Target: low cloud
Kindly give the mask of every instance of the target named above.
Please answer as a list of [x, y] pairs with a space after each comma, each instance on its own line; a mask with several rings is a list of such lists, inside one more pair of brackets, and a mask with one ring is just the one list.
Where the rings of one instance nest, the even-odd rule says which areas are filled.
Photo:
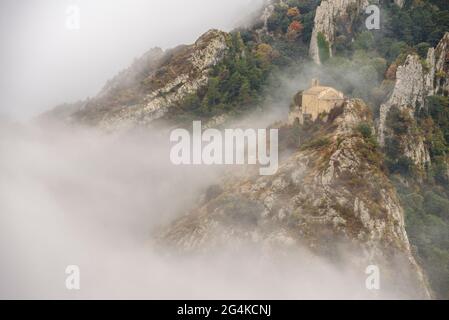
[[[300, 248], [294, 253], [274, 259], [257, 251], [227, 252], [216, 252], [212, 255], [181, 255], [153, 245], [153, 236], [171, 221], [188, 211], [206, 187], [217, 182], [223, 173], [223, 167], [178, 167], [171, 165], [169, 159], [169, 136], [167, 130], [133, 132], [125, 135], [106, 135], [91, 129], [69, 128], [58, 126], [37, 127], [3, 124], [0, 128], [0, 247], [0, 298], [126, 298], [208, 299], [223, 298], [256, 299], [377, 298], [374, 294], [366, 290], [364, 270], [340, 270]], [[65, 268], [69, 265], [79, 265], [81, 272], [81, 291], [68, 291], [65, 287]]]

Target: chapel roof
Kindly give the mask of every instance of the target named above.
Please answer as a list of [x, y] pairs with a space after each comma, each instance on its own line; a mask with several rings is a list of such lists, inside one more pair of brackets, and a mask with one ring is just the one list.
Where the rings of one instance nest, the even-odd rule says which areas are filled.
[[343, 95], [342, 93], [335, 89], [331, 87], [323, 86], [320, 85], [319, 80], [313, 78], [311, 87], [303, 91], [303, 95], [317, 95], [322, 96], [327, 94], [328, 93], [335, 95], [333, 96], [338, 96]]

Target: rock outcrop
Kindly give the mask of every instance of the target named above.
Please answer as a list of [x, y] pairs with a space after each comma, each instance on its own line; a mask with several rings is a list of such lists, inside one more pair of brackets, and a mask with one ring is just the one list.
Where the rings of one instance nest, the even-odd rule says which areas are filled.
[[[429, 78], [418, 55], [409, 55], [403, 65], [398, 67], [396, 75], [396, 83], [392, 94], [389, 100], [380, 107], [379, 130], [379, 143], [384, 147], [386, 138], [390, 133], [390, 128], [387, 128], [387, 116], [392, 107], [395, 106], [409, 113], [409, 116], [413, 123], [413, 127], [417, 126], [414, 117], [415, 110], [424, 106], [424, 99], [433, 88], [429, 84]], [[430, 163], [430, 158], [429, 153], [424, 143], [424, 138], [420, 135], [415, 135], [413, 140], [408, 134], [404, 134], [401, 140], [401, 150], [403, 154], [413, 161], [418, 168], [423, 169]]]
[[319, 34], [322, 34], [329, 45], [329, 53], [332, 57], [332, 46], [336, 39], [337, 27], [337, 21], [346, 17], [350, 18], [358, 14], [368, 6], [369, 4], [368, 0], [323, 0], [318, 8], [317, 8], [314, 22], [314, 26], [309, 51], [312, 58], [317, 64], [321, 63], [319, 51], [319, 47], [318, 38]]
[[198, 207], [169, 227], [161, 237], [164, 243], [168, 243], [184, 251], [207, 251], [230, 245], [236, 247], [247, 243], [277, 252], [303, 246], [322, 257], [340, 259], [358, 269], [374, 264], [381, 266], [385, 281], [392, 285], [387, 290], [398, 290], [407, 297], [426, 298], [430, 296], [425, 278], [412, 254], [404, 225], [404, 213], [394, 189], [380, 167], [379, 155], [374, 145], [354, 129], [361, 123], [372, 123], [371, 115], [366, 105], [361, 100], [349, 100], [341, 108], [333, 109], [323, 124], [318, 121], [310, 139], [303, 147], [281, 163], [279, 171], [273, 176], [264, 177], [249, 174], [245, 177], [230, 178], [219, 188], [215, 188]]
[[432, 71], [435, 76], [435, 80], [434, 89], [435, 94], [449, 96], [449, 32], [447, 32], [437, 46], [433, 52], [434, 56], [433, 60], [435, 63], [430, 66], [434, 67]]
[[[408, 55], [404, 63], [397, 68], [395, 87], [388, 101], [381, 105], [378, 129], [378, 135], [379, 143], [384, 147], [386, 136], [390, 133], [387, 124], [387, 116], [393, 105], [408, 112], [413, 120], [412, 127], [417, 127], [416, 121], [414, 117], [415, 112], [424, 106], [426, 97], [436, 94], [447, 94], [449, 82], [449, 34], [447, 32], [436, 48], [429, 49], [426, 60], [422, 60], [418, 55], [414, 54]], [[402, 137], [401, 147], [404, 155], [411, 159], [418, 168], [423, 169], [430, 163], [430, 157], [422, 135], [405, 135]]]
[[210, 70], [225, 57], [228, 47], [228, 34], [217, 30], [210, 30], [199, 38], [193, 45], [181, 46], [165, 52], [157, 48], [152, 50], [139, 59], [128, 69], [122, 72], [108, 83], [102, 91], [94, 98], [89, 101], [81, 108], [69, 116], [74, 121], [96, 126], [108, 130], [116, 130], [122, 128], [133, 127], [137, 125], [147, 125], [153, 121], [162, 117], [175, 105], [207, 84]]
[[262, 22], [262, 29], [257, 31], [261, 34], [266, 33], [268, 30], [268, 21], [269, 19], [272, 15], [274, 13], [275, 7], [274, 1], [270, 0], [272, 1], [267, 1], [266, 5], [263, 10], [262, 14], [259, 18], [260, 22]]

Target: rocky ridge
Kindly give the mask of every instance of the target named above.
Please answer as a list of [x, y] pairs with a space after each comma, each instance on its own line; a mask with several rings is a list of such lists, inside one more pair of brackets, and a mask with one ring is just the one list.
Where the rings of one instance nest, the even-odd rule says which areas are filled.
[[[349, 100], [343, 106], [317, 122], [311, 137], [303, 146], [281, 164], [278, 172], [274, 176], [263, 177], [249, 173], [244, 177], [229, 178], [220, 186], [207, 193], [199, 206], [171, 225], [161, 236], [161, 241], [183, 251], [191, 252], [212, 250], [229, 245], [235, 248], [248, 243], [271, 252], [304, 246], [320, 256], [342, 258], [343, 252], [354, 252], [352, 256], [343, 258], [357, 268], [371, 264], [381, 265], [388, 279], [410, 296], [429, 298], [430, 294], [424, 275], [412, 255], [404, 224], [404, 213], [394, 189], [382, 170], [378, 152], [373, 145], [355, 130], [360, 123], [374, 124], [366, 105], [360, 100]], [[341, 251], [343, 247], [352, 249]]]
[[[123, 71], [107, 83], [103, 89], [95, 98], [91, 99], [78, 108], [71, 108], [71, 114], [64, 113], [65, 118], [73, 122], [88, 124], [109, 131], [149, 124], [153, 121], [162, 117], [175, 105], [191, 94], [208, 84], [209, 74], [213, 67], [223, 59], [228, 49], [228, 33], [216, 30], [210, 30], [199, 38], [193, 45], [184, 45], [164, 52], [158, 48], [152, 49], [141, 58], [135, 61], [131, 67]], [[46, 117], [59, 114], [58, 109], [45, 114]]]

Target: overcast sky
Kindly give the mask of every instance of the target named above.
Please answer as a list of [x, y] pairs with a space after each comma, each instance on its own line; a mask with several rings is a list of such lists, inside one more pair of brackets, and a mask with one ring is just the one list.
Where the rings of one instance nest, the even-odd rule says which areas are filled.
[[[25, 120], [60, 103], [71, 102], [95, 95], [107, 81], [119, 71], [129, 66], [133, 59], [141, 55], [149, 49], [156, 46], [168, 48], [184, 43], [192, 43], [199, 36], [210, 28], [216, 28], [228, 31], [234, 27], [264, 0], [0, 0], [0, 116], [21, 120]], [[79, 9], [79, 30], [73, 22], [76, 15], [71, 6]]]

